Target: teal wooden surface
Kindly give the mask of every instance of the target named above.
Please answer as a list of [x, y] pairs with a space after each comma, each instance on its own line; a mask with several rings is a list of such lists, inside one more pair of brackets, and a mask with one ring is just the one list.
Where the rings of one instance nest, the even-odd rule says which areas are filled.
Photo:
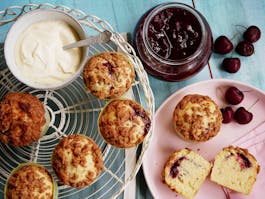
[[[225, 78], [238, 80], [252, 85], [265, 91], [265, 56], [264, 51], [265, 37], [263, 34], [261, 38], [255, 45], [255, 54], [250, 57], [241, 57], [234, 53], [223, 56], [212, 54], [208, 64], [199, 74], [188, 80], [180, 82], [168, 82], [156, 79], [155, 77], [149, 76], [151, 86], [155, 95], [156, 103], [156, 109], [160, 106], [166, 98], [181, 88], [186, 86], [192, 83], [211, 78], [211, 70], [213, 78]], [[250, 1], [242, 0], [183, 0], [181, 2], [194, 6], [198, 10], [207, 18], [212, 30], [214, 39], [223, 34], [229, 38], [233, 38], [232, 42], [235, 44], [242, 39], [243, 26], [258, 25], [263, 33], [265, 32], [265, 0], [252, 0]], [[13, 5], [23, 5], [29, 3], [51, 3], [57, 5], [64, 5], [84, 11], [86, 13], [95, 15], [109, 22], [117, 32], [129, 32], [132, 39], [135, 26], [139, 19], [147, 10], [160, 3], [169, 2], [164, 0], [48, 0], [44, 1], [36, 0], [2, 0], [0, 3], [0, 10]], [[220, 66], [224, 57], [230, 57], [235, 55], [241, 59], [241, 69], [235, 74], [230, 74], [224, 71]], [[148, 199], [153, 198], [145, 182], [142, 170], [140, 170], [137, 176], [137, 191], [136, 198], [140, 199], [144, 198]], [[0, 42], [4, 41], [6, 33], [8, 30], [9, 26], [0, 27]]]

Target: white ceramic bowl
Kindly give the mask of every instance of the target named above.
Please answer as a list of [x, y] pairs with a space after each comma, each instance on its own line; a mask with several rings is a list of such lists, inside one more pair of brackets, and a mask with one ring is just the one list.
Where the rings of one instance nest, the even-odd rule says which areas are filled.
[[69, 24], [76, 32], [81, 40], [86, 38], [86, 34], [80, 23], [73, 17], [66, 13], [65, 12], [52, 9], [38, 9], [29, 12], [25, 14], [18, 18], [18, 19], [12, 26], [7, 34], [4, 46], [4, 53], [6, 62], [8, 67], [12, 73], [18, 80], [32, 88], [43, 90], [52, 90], [61, 88], [67, 85], [73, 81], [79, 76], [83, 69], [84, 65], [86, 62], [87, 53], [88, 49], [85, 47], [82, 48], [82, 55], [80, 65], [77, 71], [69, 78], [61, 82], [54, 85], [46, 85], [35, 83], [24, 77], [21, 73], [15, 60], [15, 50], [16, 42], [22, 32], [28, 27], [32, 24], [40, 21], [49, 20], [62, 20]]

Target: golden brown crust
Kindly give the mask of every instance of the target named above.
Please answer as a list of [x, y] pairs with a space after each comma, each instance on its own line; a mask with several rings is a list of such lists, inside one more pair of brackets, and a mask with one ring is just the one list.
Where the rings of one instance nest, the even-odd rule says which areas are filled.
[[56, 147], [55, 147], [52, 158], [52, 166], [56, 174], [60, 180], [63, 184], [72, 186], [73, 187], [83, 187], [91, 184], [98, 176], [104, 167], [103, 165], [102, 154], [97, 144], [91, 139], [84, 135], [76, 134], [75, 135], [71, 135], [62, 139]]
[[173, 115], [173, 125], [176, 132], [178, 134], [185, 139], [195, 141], [206, 141], [213, 137], [217, 135], [220, 130], [222, 122], [222, 115], [218, 106], [210, 97], [196, 94], [190, 94], [183, 97], [183, 99], [179, 102], [175, 108]]
[[106, 52], [95, 55], [90, 59], [85, 66], [83, 72], [83, 79], [85, 84], [87, 88], [87, 91], [92, 93], [92, 94], [100, 99], [110, 99], [117, 98], [124, 94], [131, 86], [133, 82], [135, 77], [134, 68], [128, 59], [125, 55], [115, 52]]
[[143, 141], [150, 128], [151, 122], [148, 114], [141, 105], [132, 100], [126, 99], [121, 99], [117, 100], [112, 100], [102, 111], [99, 117], [98, 122], [99, 130], [104, 139], [110, 144], [116, 147], [121, 148], [127, 148], [135, 146]]
[[33, 142], [37, 141], [40, 136], [42, 131], [42, 127], [44, 126], [46, 121], [45, 116], [45, 110], [43, 105], [36, 96], [32, 95], [28, 93], [15, 92], [13, 93], [8, 93], [3, 99], [0, 103], [0, 141], [4, 143], [9, 144], [16, 146], [26, 146]]
[[6, 199], [18, 198], [47, 199], [53, 199], [54, 193], [54, 185], [53, 180], [51, 176], [47, 170], [40, 166], [34, 165], [36, 164], [31, 165], [29, 164], [17, 169], [9, 178], [7, 183], [6, 194]]

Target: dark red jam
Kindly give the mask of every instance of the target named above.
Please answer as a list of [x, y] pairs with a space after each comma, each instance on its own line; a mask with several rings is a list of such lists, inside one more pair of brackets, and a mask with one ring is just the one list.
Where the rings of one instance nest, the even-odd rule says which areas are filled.
[[186, 157], [182, 157], [180, 158], [174, 162], [170, 169], [170, 174], [172, 178], [174, 178], [178, 176], [179, 170], [178, 170], [180, 165], [182, 161], [186, 159]]
[[110, 75], [114, 72], [113, 65], [109, 62], [107, 62], [103, 64], [103, 66], [107, 67]]
[[140, 20], [136, 28], [134, 42], [138, 54], [147, 72], [159, 78], [170, 81], [178, 81], [186, 79], [198, 73], [207, 63], [211, 55], [213, 42], [212, 39], [212, 34], [209, 25], [203, 16], [193, 8], [184, 4], [178, 3], [166, 3], [155, 7], [146, 13]]
[[134, 112], [135, 116], [138, 116], [144, 119], [145, 121], [145, 125], [144, 129], [145, 135], [149, 132], [151, 125], [151, 121], [149, 117], [146, 113], [146, 112], [140, 110], [136, 108], [133, 108], [135, 112], [135, 114]]
[[171, 7], [173, 8], [168, 8], [157, 13], [150, 22], [148, 28], [148, 42], [154, 52], [163, 58], [173, 60], [177, 60], [186, 58], [195, 53], [199, 46], [201, 41], [202, 35], [201, 28], [199, 23], [195, 16], [185, 10], [181, 8]]
[[241, 169], [250, 168], [252, 165], [250, 161], [245, 155], [241, 153], [237, 153], [239, 159], [241, 163]]

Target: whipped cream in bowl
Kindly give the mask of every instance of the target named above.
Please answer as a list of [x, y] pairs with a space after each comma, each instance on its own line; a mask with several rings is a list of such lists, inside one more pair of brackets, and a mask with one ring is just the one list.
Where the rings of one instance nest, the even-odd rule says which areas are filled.
[[31, 11], [20, 17], [11, 27], [6, 37], [4, 49], [6, 62], [11, 72], [18, 80], [31, 87], [43, 90], [52, 90], [61, 88], [67, 85], [77, 78], [80, 74], [86, 61], [87, 51], [87, 47], [74, 48], [67, 50], [63, 50], [63, 46], [77, 41], [81, 39], [85, 39], [86, 35], [84, 30], [77, 20], [65, 12], [52, 9], [39, 9], [37, 10]]

